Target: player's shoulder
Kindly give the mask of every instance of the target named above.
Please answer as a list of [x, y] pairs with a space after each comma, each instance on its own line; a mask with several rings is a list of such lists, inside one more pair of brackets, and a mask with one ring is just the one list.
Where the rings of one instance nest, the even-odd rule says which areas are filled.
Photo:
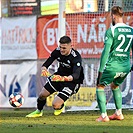
[[59, 53], [60, 55], [60, 48], [58, 47], [54, 49], [51, 54], [55, 56], [56, 54], [56, 57]]
[[71, 53], [70, 54], [74, 57], [79, 57], [80, 55], [78, 51], [72, 48], [71, 51]]
[[55, 48], [54, 52], [59, 53], [60, 51], [60, 47], [56, 47], [58, 48]]
[[106, 33], [110, 33], [111, 31], [111, 27], [109, 27], [106, 31]]
[[112, 32], [111, 27], [107, 29], [105, 33], [105, 37], [112, 36]]
[[60, 51], [60, 47], [58, 47], [54, 50], [59, 51]]

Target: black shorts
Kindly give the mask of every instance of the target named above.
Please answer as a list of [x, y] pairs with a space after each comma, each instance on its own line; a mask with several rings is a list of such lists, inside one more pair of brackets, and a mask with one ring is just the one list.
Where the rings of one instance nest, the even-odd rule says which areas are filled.
[[77, 93], [80, 87], [80, 86], [79, 82], [78, 84], [73, 82], [67, 82], [69, 81], [65, 82], [54, 82], [50, 80], [50, 77], [49, 79], [48, 77], [47, 82], [44, 87], [49, 93], [50, 91], [50, 94], [53, 94], [55, 92], [60, 92], [56, 95], [59, 96], [62, 100], [63, 98], [64, 102], [71, 96], [76, 93]]

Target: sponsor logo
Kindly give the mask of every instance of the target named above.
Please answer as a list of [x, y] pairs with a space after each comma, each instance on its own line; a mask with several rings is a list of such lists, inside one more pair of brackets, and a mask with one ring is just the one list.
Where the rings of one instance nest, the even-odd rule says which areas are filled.
[[[56, 47], [58, 46], [58, 18], [53, 18], [55, 19], [52, 19], [45, 24], [42, 32], [42, 42], [44, 47], [48, 53], [51, 53], [55, 48]], [[69, 32], [70, 38], [71, 36], [71, 31], [70, 27], [66, 21], [66, 27]], [[54, 22], [54, 27], [53, 25]]]

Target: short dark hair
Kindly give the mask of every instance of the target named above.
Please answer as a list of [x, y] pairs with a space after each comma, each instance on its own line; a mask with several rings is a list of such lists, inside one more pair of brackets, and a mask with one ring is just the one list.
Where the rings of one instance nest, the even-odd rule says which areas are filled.
[[122, 7], [118, 6], [113, 6], [111, 9], [111, 14], [113, 14], [121, 17], [125, 14], [124, 13], [122, 9]]
[[66, 36], [62, 36], [59, 41], [61, 44], [66, 44], [71, 43], [71, 41], [70, 37]]

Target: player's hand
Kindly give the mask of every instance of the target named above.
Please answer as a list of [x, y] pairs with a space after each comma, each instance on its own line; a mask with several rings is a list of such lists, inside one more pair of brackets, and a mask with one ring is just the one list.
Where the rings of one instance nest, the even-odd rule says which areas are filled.
[[97, 83], [96, 82], [97, 87], [100, 82], [101, 76], [102, 78], [102, 72], [98, 72]]
[[54, 75], [51, 76], [51, 81], [60, 82], [69, 81], [69, 77], [67, 76]]
[[46, 69], [48, 68], [43, 67], [41, 72], [41, 76], [47, 77], [51, 76], [51, 73]]

